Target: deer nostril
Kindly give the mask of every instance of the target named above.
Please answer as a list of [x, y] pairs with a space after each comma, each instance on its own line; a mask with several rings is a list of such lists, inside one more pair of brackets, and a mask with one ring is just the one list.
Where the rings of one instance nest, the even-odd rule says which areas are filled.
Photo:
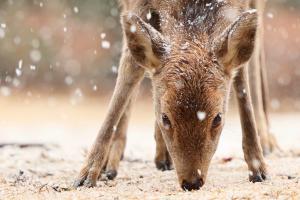
[[192, 183], [185, 181], [187, 180], [183, 180], [182, 185], [181, 184], [182, 189], [186, 191], [199, 190], [201, 186], [202, 187], [204, 184], [204, 182], [202, 178], [197, 178], [194, 182], [190, 182]]

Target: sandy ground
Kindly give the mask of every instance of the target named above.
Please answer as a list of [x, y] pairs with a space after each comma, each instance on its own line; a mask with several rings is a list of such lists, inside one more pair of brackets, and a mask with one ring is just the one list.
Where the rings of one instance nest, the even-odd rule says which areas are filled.
[[[200, 191], [190, 192], [185, 192], [180, 189], [176, 178], [175, 171], [161, 172], [156, 169], [153, 162], [154, 152], [153, 125], [154, 118], [151, 104], [145, 100], [139, 100], [134, 110], [129, 129], [128, 141], [124, 160], [121, 164], [118, 177], [115, 181], [99, 181], [97, 187], [92, 189], [82, 188], [75, 190], [70, 187], [82, 163], [86, 150], [93, 141], [104, 117], [108, 103], [107, 99], [100, 101], [93, 99], [86, 100], [73, 107], [67, 98], [31, 99], [26, 99], [21, 98], [7, 98], [0, 100], [0, 143], [40, 143], [44, 146], [36, 147], [22, 147], [12, 146], [0, 147], [0, 199], [300, 199], [300, 156], [299, 152], [300, 130], [300, 113], [288, 113], [272, 114], [272, 129], [284, 151], [283, 155], [278, 153], [268, 156], [267, 161], [270, 172], [270, 179], [263, 183], [249, 183], [247, 179], [248, 174], [247, 167], [242, 157], [241, 142], [241, 133], [238, 116], [233, 112], [229, 114], [218, 149], [210, 168], [207, 183]], [[223, 161], [227, 158], [233, 158], [228, 162]]]

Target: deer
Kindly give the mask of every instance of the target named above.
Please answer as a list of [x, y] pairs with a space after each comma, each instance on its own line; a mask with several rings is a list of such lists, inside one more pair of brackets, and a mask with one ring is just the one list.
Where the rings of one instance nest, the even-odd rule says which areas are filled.
[[272, 151], [276, 146], [275, 137], [270, 134], [268, 128], [268, 92], [263, 43], [263, 20], [264, 1], [256, 0], [119, 0], [122, 8], [121, 21], [123, 32], [123, 46], [116, 84], [107, 114], [97, 137], [77, 178], [74, 183], [74, 187], [95, 187], [102, 170], [106, 173], [108, 179], [113, 179], [117, 176], [117, 172], [125, 147], [128, 122], [141, 82], [147, 72], [152, 81], [153, 95], [155, 111], [155, 136], [156, 146], [155, 165], [160, 170], [169, 170], [175, 168], [179, 184], [183, 190], [191, 191], [200, 189], [206, 181], [210, 163], [216, 150], [225, 121], [231, 88], [233, 86], [238, 102], [242, 132], [242, 147], [249, 172], [249, 182], [261, 182], [268, 178], [268, 173], [264, 155]]

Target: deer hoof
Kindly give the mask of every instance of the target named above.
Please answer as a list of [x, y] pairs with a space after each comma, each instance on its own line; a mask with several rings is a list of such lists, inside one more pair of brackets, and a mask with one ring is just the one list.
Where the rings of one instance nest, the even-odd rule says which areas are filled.
[[268, 179], [266, 174], [264, 173], [255, 173], [257, 174], [249, 175], [249, 181], [254, 183], [258, 182], [262, 182]]
[[96, 185], [96, 181], [90, 180], [92, 179], [88, 179], [80, 178], [82, 179], [78, 179], [74, 181], [73, 186], [75, 189], [82, 186], [89, 188], [97, 186]]
[[92, 180], [88, 178], [88, 179], [85, 180], [83, 184], [85, 187], [90, 188], [97, 186], [96, 185], [96, 181], [94, 180]]
[[99, 174], [98, 171], [99, 170], [91, 169], [88, 171], [87, 172], [87, 168], [83, 168], [85, 169], [82, 169], [78, 178], [74, 181], [73, 186], [75, 188], [81, 187], [82, 186], [90, 188], [91, 187], [95, 187], [97, 182], [98, 174]]
[[263, 182], [264, 181], [262, 177], [260, 175], [256, 175], [254, 176], [249, 176], [249, 181], [254, 183], [259, 182]]
[[117, 175], [117, 171], [115, 170], [109, 170], [105, 173], [106, 175], [106, 177], [110, 180], [114, 180], [115, 179]]
[[75, 180], [73, 184], [73, 188], [75, 188], [75, 189], [83, 185], [83, 181], [81, 180]]
[[156, 168], [159, 170], [163, 171], [172, 170], [173, 168], [172, 163], [168, 161], [158, 161], [154, 164], [156, 164]]

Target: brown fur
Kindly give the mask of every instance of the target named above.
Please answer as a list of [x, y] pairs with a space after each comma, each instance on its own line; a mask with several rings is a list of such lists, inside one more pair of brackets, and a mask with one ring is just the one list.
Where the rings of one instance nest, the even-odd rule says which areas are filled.
[[[122, 22], [124, 33], [124, 48], [117, 83], [107, 116], [104, 122], [97, 139], [78, 178], [75, 183], [76, 187], [81, 185], [94, 186], [102, 168], [108, 159], [107, 170], [116, 177], [119, 162], [124, 149], [125, 137], [130, 109], [129, 102], [133, 102], [135, 92], [146, 71], [151, 74], [153, 88], [156, 119], [155, 137], [157, 144], [157, 149], [155, 161], [158, 168], [163, 170], [168, 169], [174, 164], [181, 187], [186, 190], [199, 189], [205, 182], [210, 162], [217, 146], [224, 122], [231, 85], [234, 79], [234, 74], [237, 73], [234, 84], [238, 99], [243, 130], [243, 148], [245, 157], [250, 173], [250, 181], [257, 182], [266, 178], [266, 169], [259, 140], [254, 116], [262, 113], [260, 111], [254, 114], [249, 89], [246, 63], [250, 58], [259, 37], [255, 37], [257, 30], [257, 14], [253, 12], [246, 12], [251, 2], [243, 0], [228, 0], [220, 2], [213, 0], [179, 0], [175, 1], [145, 0], [122, 0]], [[121, 129], [120, 136], [113, 136], [114, 125]], [[199, 119], [198, 112], [206, 113], [205, 119]], [[260, 103], [256, 111], [264, 110]], [[147, 18], [151, 12], [151, 19]], [[253, 90], [264, 88], [261, 86]]]

